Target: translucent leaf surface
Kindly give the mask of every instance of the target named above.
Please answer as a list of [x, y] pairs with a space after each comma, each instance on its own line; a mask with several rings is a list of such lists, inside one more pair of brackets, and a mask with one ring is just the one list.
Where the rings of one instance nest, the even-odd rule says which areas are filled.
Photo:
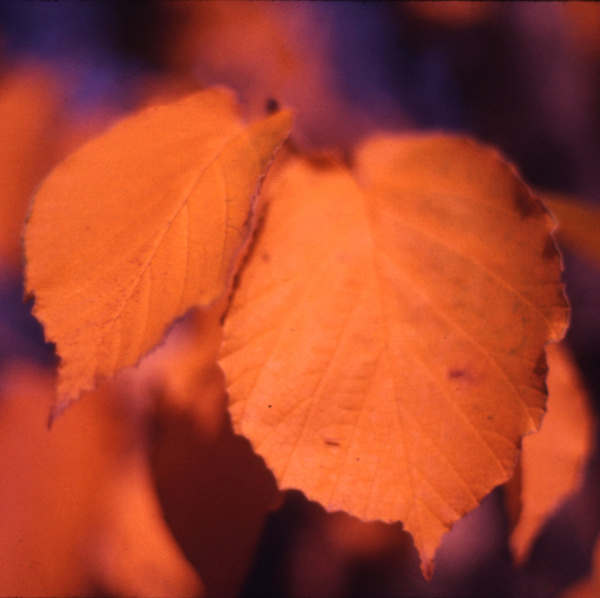
[[220, 89], [211, 89], [197, 93], [172, 104], [148, 107], [84, 146], [54, 170], [37, 193], [26, 230], [26, 290], [36, 296], [34, 314], [43, 322], [48, 340], [54, 342], [61, 357], [58, 412], [92, 385], [96, 376], [110, 376], [120, 369], [136, 362], [160, 341], [168, 325], [194, 305], [208, 305], [228, 290], [237, 262], [251, 234], [254, 206], [260, 182], [276, 150], [290, 131], [290, 112], [281, 112], [248, 127], [241, 124], [232, 94]]
[[548, 213], [493, 151], [459, 138], [436, 136], [421, 138], [381, 138], [368, 141], [357, 154], [356, 177], [342, 166], [297, 160], [270, 182], [268, 215], [242, 274], [227, 319], [221, 362], [227, 376], [234, 425], [265, 459], [283, 488], [298, 488], [331, 510], [345, 510], [364, 519], [401, 520], [414, 537], [427, 577], [432, 573], [433, 556], [443, 533], [494, 487], [512, 474], [521, 436], [538, 428], [546, 400], [544, 343], [562, 337], [567, 319], [567, 307], [560, 282], [560, 260], [550, 233], [552, 223]]

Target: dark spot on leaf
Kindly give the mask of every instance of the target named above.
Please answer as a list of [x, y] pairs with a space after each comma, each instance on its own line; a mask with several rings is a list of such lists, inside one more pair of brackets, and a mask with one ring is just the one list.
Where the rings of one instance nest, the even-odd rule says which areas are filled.
[[515, 206], [523, 219], [530, 216], [533, 210], [533, 203], [531, 197], [523, 190], [515, 194]]
[[268, 405], [268, 408], [272, 408], [272, 405]]
[[466, 378], [468, 373], [467, 370], [459, 368], [454, 368], [449, 370], [447, 375], [449, 380], [450, 379], [455, 379]]
[[266, 104], [265, 109], [267, 114], [273, 114], [280, 111], [280, 107], [279, 103], [276, 99], [272, 98], [268, 98], [266, 102]]
[[520, 186], [515, 191], [515, 207], [523, 219], [539, 214], [545, 211], [541, 201], [533, 197], [524, 186]]
[[324, 441], [327, 446], [340, 446], [340, 443], [334, 440], [327, 439]]
[[263, 252], [260, 256], [260, 258], [263, 262], [268, 263], [270, 263], [271, 259], [271, 255], [267, 252]]
[[537, 361], [535, 366], [534, 373], [539, 376], [546, 376], [548, 369], [545, 351], [543, 349]]

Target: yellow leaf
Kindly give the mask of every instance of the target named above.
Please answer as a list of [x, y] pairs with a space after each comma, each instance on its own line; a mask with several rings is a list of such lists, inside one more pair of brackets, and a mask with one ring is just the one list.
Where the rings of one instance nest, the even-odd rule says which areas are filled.
[[592, 449], [593, 441], [592, 415], [588, 403], [587, 396], [574, 363], [566, 347], [561, 344], [548, 346], [549, 373], [547, 382], [549, 395], [546, 414], [539, 432], [523, 439], [520, 479], [516, 476], [508, 483], [508, 493], [520, 492], [521, 510], [517, 524], [511, 535], [511, 547], [517, 561], [523, 561], [528, 554], [535, 538], [548, 517], [553, 513], [569, 494], [575, 491], [582, 478], [582, 465]]
[[421, 553], [424, 574], [429, 577], [441, 535], [495, 486], [507, 480], [513, 471], [521, 435], [538, 428], [546, 403], [544, 343], [563, 336], [568, 313], [560, 278], [560, 260], [550, 234], [552, 218], [494, 152], [458, 137], [374, 138], [359, 150], [356, 172], [363, 189], [344, 167], [296, 160], [270, 181], [268, 216], [241, 276], [227, 319], [221, 362], [227, 378], [231, 412], [236, 430], [247, 436], [275, 474], [282, 488], [298, 488], [330, 510], [345, 510], [364, 519], [401, 520]]
[[194, 305], [208, 305], [227, 292], [239, 260], [252, 232], [255, 201], [260, 183], [275, 152], [290, 131], [291, 113], [283, 111], [246, 128], [240, 121], [232, 94], [222, 89], [208, 89], [169, 105], [151, 106], [125, 120], [74, 153], [51, 173], [35, 197], [25, 234], [27, 292], [35, 294], [34, 313], [44, 325], [48, 340], [54, 342], [61, 358], [56, 415], [85, 390], [92, 387], [96, 376], [109, 377], [124, 367], [134, 364], [160, 341], [168, 325]]

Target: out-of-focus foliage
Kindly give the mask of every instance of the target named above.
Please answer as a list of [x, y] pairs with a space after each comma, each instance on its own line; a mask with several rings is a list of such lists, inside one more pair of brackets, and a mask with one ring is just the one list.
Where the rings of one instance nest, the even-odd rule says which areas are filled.
[[[285, 3], [146, 2], [57, 3], [6, 1], [0, 3], [0, 109], [2, 118], [0, 180], [4, 195], [0, 207], [0, 387], [1, 480], [10, 475], [15, 484], [0, 484], [0, 503], [6, 524], [0, 536], [3, 564], [0, 595], [202, 595], [198, 574], [219, 595], [301, 596], [305, 595], [498, 596], [543, 598], [569, 586], [591, 566], [590, 581], [572, 590], [593, 597], [600, 564], [589, 560], [600, 523], [597, 449], [575, 494], [546, 517], [526, 561], [515, 567], [509, 563], [508, 531], [497, 491], [447, 533], [437, 556], [436, 572], [429, 585], [419, 578], [417, 553], [400, 526], [360, 522], [342, 513], [330, 514], [292, 492], [280, 507], [273, 479], [245, 441], [233, 435], [225, 411], [222, 374], [213, 366], [219, 340], [191, 315], [179, 324], [165, 346], [142, 365], [146, 373], [127, 371], [127, 391], [100, 390], [106, 400], [102, 408], [91, 395], [57, 421], [49, 437], [45, 427], [52, 377], [35, 363], [51, 357], [19, 295], [19, 237], [30, 196], [54, 163], [119, 116], [154, 101], [170, 101], [207, 85], [228, 84], [239, 92], [247, 115], [264, 118], [265, 107], [288, 106], [298, 111], [292, 143], [305, 149], [329, 147], [343, 157], [360, 137], [382, 130], [451, 127], [501, 147], [536, 187], [584, 197], [592, 208], [600, 194], [600, 143], [598, 132], [600, 97], [599, 7], [592, 3]], [[565, 258], [567, 288], [573, 309], [569, 342], [590, 388], [592, 403], [598, 406], [600, 342], [600, 278], [578, 256], [594, 249], [593, 222], [578, 217]], [[167, 528], [159, 516], [151, 483], [156, 485]], [[571, 220], [555, 209], [561, 235]], [[42, 399], [26, 412], [21, 409], [34, 395]], [[151, 478], [146, 463], [148, 451], [153, 457]], [[220, 313], [208, 328], [218, 332]], [[158, 396], [158, 414], [148, 408]], [[139, 519], [128, 517], [129, 508], [141, 514]], [[209, 399], [195, 400], [202, 391]], [[62, 429], [70, 438], [57, 438]]]
[[510, 497], [509, 504], [518, 504], [514, 514], [517, 524], [511, 535], [511, 547], [517, 561], [523, 562], [530, 552], [533, 543], [546, 521], [572, 493], [576, 492], [582, 481], [583, 466], [593, 447], [593, 431], [589, 399], [566, 347], [560, 344], [547, 346], [549, 372], [547, 381], [549, 394], [546, 413], [539, 433], [524, 437], [521, 462], [517, 472], [506, 488], [507, 494], [517, 493]]
[[53, 401], [55, 376], [26, 363], [15, 362], [3, 370], [0, 385], [0, 469], [3, 481], [0, 496], [0, 511], [4, 523], [0, 535], [0, 557], [2, 561], [0, 596], [85, 596], [101, 589], [116, 595], [163, 596], [197, 596], [201, 591], [201, 584], [195, 571], [184, 558], [163, 520], [142, 447], [143, 423], [138, 413], [120, 400], [118, 387], [106, 384], [58, 421], [51, 435], [47, 427], [48, 410]]

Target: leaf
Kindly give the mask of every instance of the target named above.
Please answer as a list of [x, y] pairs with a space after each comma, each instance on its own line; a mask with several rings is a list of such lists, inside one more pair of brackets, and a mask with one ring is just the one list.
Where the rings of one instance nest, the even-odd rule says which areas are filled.
[[145, 437], [142, 430], [146, 420], [133, 418], [132, 411], [123, 412], [113, 385], [103, 385], [58, 421], [55, 429], [49, 434], [46, 424], [48, 410], [53, 399], [54, 376], [25, 362], [12, 362], [0, 378], [0, 469], [3, 478], [0, 487], [0, 512], [4, 521], [0, 530], [0, 596], [89, 596], [98, 594], [99, 589], [126, 589], [123, 593], [110, 591], [107, 595], [164, 596], [197, 596], [201, 588], [200, 580], [175, 543], [160, 515], [155, 492], [147, 476], [149, 468], [140, 459]]
[[166, 524], [146, 460], [146, 455], [139, 450], [129, 452], [127, 461], [115, 474], [110, 486], [106, 487], [102, 496], [106, 504], [102, 520], [88, 540], [93, 547], [90, 562], [90, 567], [106, 593], [113, 596], [162, 597], [183, 598], [187, 596], [196, 598], [207, 594], [195, 570], [185, 557]]
[[588, 403], [587, 395], [569, 352], [562, 343], [547, 347], [549, 368], [547, 412], [539, 432], [523, 438], [520, 479], [516, 476], [508, 484], [509, 494], [520, 490], [521, 511], [518, 522], [511, 535], [511, 547], [517, 561], [521, 562], [526, 558], [537, 535], [548, 518], [577, 488], [582, 480], [582, 467], [593, 447], [593, 435], [592, 416]]
[[571, 197], [555, 193], [543, 192], [538, 195], [551, 211], [558, 221], [558, 227], [556, 233], [557, 239], [567, 247], [590, 259], [596, 266], [600, 266], [600, 210], [593, 206], [586, 204]]
[[99, 454], [94, 454], [106, 436], [106, 420], [95, 413], [91, 423], [87, 415], [97, 407], [94, 401], [86, 402], [84, 413], [78, 413], [79, 419], [73, 430], [68, 419], [65, 424], [71, 434], [49, 435], [46, 425], [47, 411], [50, 405], [54, 380], [50, 374], [30, 365], [12, 362], [10, 368], [2, 371], [0, 397], [0, 466], [3, 481], [0, 487], [0, 512], [4, 521], [0, 532], [0, 557], [2, 564], [0, 596], [50, 596], [87, 595], [90, 589], [81, 552], [95, 506], [94, 491], [104, 480], [107, 464], [113, 457], [114, 441]]
[[511, 476], [521, 436], [538, 428], [546, 403], [544, 343], [562, 336], [569, 315], [560, 279], [560, 260], [550, 234], [552, 218], [494, 152], [459, 137], [380, 137], [366, 142], [358, 153], [356, 170], [363, 188], [343, 166], [296, 160], [269, 182], [267, 218], [240, 279], [227, 319], [221, 360], [226, 376], [235, 430], [247, 436], [275, 474], [281, 488], [297, 488], [330, 510], [345, 510], [364, 519], [400, 520], [415, 539], [426, 577], [432, 573], [434, 551], [452, 523], [477, 505], [484, 495]]
[[35, 295], [34, 315], [44, 324], [47, 339], [55, 343], [61, 359], [56, 416], [98, 377], [109, 377], [124, 367], [134, 364], [160, 341], [167, 327], [193, 305], [208, 305], [226, 293], [253, 229], [253, 212], [259, 185], [275, 152], [290, 130], [290, 112], [281, 112], [245, 128], [239, 120], [232, 94], [221, 89], [207, 89], [169, 105], [152, 106], [123, 121], [77, 151], [51, 173], [37, 194], [26, 229], [26, 291]]

